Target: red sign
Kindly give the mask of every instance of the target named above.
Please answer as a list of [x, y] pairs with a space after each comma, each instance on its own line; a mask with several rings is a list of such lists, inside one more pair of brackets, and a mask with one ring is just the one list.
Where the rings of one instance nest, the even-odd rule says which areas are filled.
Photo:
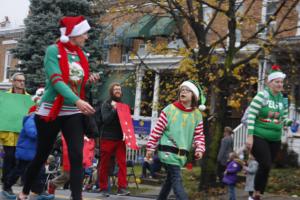
[[117, 103], [116, 106], [118, 115], [123, 133], [123, 140], [125, 140], [125, 143], [130, 149], [137, 150], [139, 149], [135, 135], [133, 123], [130, 112], [130, 109], [128, 105], [123, 103]]

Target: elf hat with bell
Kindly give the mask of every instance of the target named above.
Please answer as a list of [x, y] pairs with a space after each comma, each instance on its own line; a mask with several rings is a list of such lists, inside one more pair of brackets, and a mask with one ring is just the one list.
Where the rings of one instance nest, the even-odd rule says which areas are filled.
[[180, 86], [180, 88], [184, 86], [187, 87], [193, 92], [197, 99], [199, 104], [199, 108], [202, 112], [203, 111], [206, 109], [206, 106], [204, 105], [206, 101], [206, 97], [205, 97], [202, 89], [200, 85], [200, 84], [195, 81], [191, 80], [186, 80], [188, 81], [184, 81]]
[[268, 76], [268, 82], [269, 82], [275, 79], [280, 78], [284, 79], [286, 76], [286, 74], [285, 74], [281, 71], [280, 66], [276, 65], [273, 65]]
[[61, 35], [60, 40], [62, 43], [66, 43], [69, 41], [69, 37], [78, 36], [83, 34], [87, 32], [91, 28], [86, 19], [82, 16], [78, 16], [74, 17], [65, 17], [61, 18], [60, 23], [61, 28], [60, 29]]

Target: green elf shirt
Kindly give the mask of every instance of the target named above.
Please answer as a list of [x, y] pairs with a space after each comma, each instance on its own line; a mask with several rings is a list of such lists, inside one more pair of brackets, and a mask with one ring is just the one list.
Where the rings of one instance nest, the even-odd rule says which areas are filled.
[[[160, 145], [172, 146], [173, 147], [190, 151], [193, 145], [196, 147], [195, 151], [205, 153], [205, 138], [203, 132], [203, 122], [201, 112], [197, 109], [185, 109], [183, 105], [178, 102], [174, 102], [176, 103], [171, 104], [164, 108], [159, 117], [155, 127], [152, 131], [149, 137], [147, 144], [147, 150], [153, 151]], [[180, 166], [184, 166], [187, 160], [187, 156], [181, 156], [177, 154], [169, 152], [159, 150], [158, 153], [161, 162], [174, 165]]]

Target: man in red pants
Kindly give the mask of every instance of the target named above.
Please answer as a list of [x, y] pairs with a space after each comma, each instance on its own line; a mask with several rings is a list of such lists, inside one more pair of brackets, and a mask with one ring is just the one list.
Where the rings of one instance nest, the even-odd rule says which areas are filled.
[[118, 190], [117, 195], [129, 195], [129, 191], [127, 189], [127, 182], [126, 178], [127, 174], [126, 163], [126, 147], [125, 142], [123, 139], [123, 133], [118, 115], [116, 108], [116, 103], [121, 101], [122, 94], [121, 85], [118, 83], [112, 83], [109, 89], [110, 98], [103, 103], [101, 108], [101, 112], [103, 124], [101, 133], [100, 148], [100, 163], [98, 173], [99, 171], [100, 187], [100, 191], [103, 197], [109, 197], [108, 188], [108, 175], [111, 157], [115, 156], [119, 169], [118, 174]]

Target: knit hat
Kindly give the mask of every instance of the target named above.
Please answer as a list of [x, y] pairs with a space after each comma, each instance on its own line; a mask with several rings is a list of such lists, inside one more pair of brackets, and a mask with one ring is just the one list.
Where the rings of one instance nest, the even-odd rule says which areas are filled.
[[186, 80], [188, 81], [184, 81], [180, 86], [180, 88], [184, 86], [188, 87], [194, 94], [196, 97], [198, 101], [199, 105], [199, 109], [202, 111], [204, 111], [206, 108], [206, 106], [204, 105], [206, 101], [206, 99], [204, 95], [203, 91], [200, 85], [200, 84], [195, 81], [191, 80]]
[[284, 79], [286, 76], [286, 74], [285, 74], [281, 71], [280, 66], [276, 65], [273, 65], [270, 72], [268, 76], [268, 82], [269, 82], [275, 79], [280, 78]]
[[83, 16], [78, 16], [74, 17], [65, 17], [61, 18], [60, 23], [61, 28], [60, 29], [61, 34], [60, 41], [64, 43], [66, 43], [69, 41], [69, 37], [82, 35], [83, 34], [87, 32], [91, 28], [87, 21]]

